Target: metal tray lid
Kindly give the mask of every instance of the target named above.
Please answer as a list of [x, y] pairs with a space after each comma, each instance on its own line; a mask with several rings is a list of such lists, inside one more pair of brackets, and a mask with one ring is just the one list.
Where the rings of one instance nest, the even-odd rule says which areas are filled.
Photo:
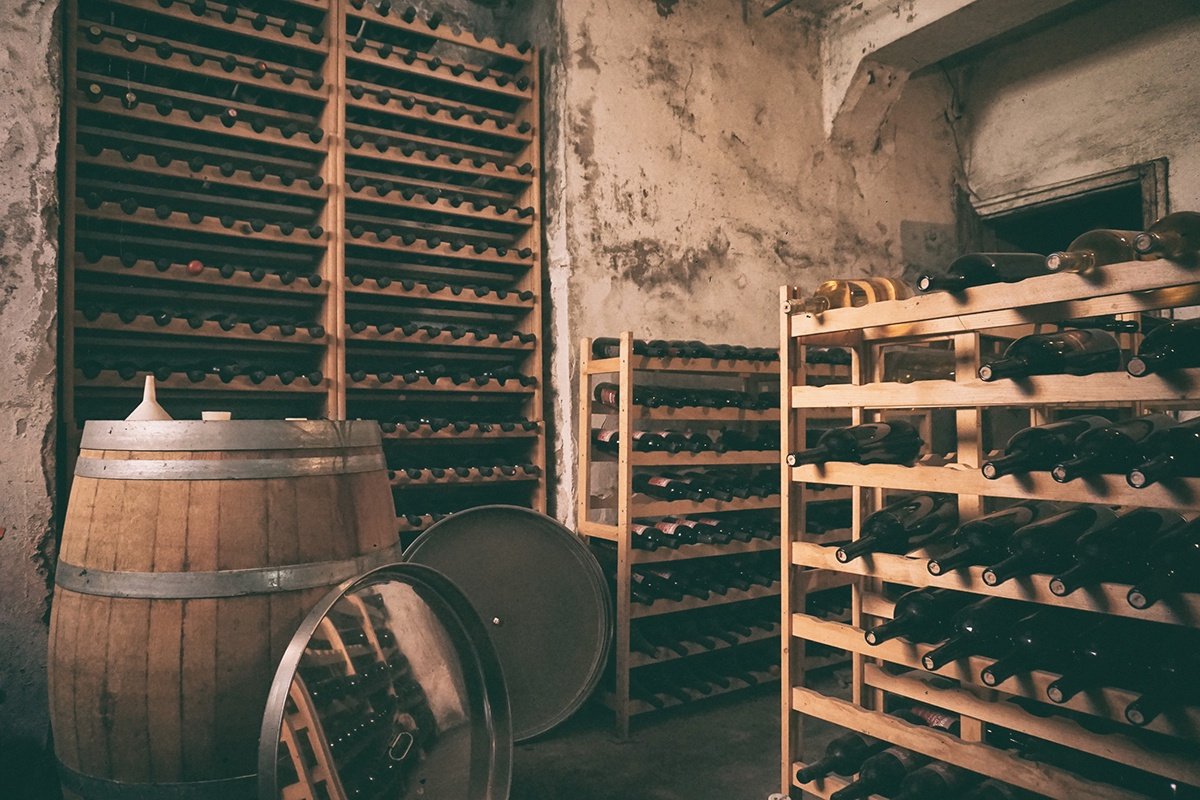
[[474, 605], [492, 638], [504, 670], [512, 711], [514, 740], [522, 741], [544, 733], [569, 718], [590, 696], [602, 676], [613, 636], [611, 592], [597, 560], [580, 538], [550, 517], [523, 507], [495, 505], [473, 508], [452, 515], [432, 525], [411, 544], [405, 553], [405, 560], [434, 568], [454, 582]]
[[331, 590], [309, 613], [284, 652], [269, 694], [260, 736], [258, 780], [260, 800], [279, 800], [291, 784], [308, 784], [312, 797], [444, 800], [505, 800], [509, 797], [513, 747], [508, 701], [500, 664], [485, 627], [461, 591], [435, 570], [416, 564], [392, 564], [370, 571]]

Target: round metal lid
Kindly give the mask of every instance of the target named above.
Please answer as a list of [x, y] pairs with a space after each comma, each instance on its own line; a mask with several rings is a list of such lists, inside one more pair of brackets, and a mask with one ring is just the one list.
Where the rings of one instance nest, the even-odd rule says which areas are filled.
[[504, 670], [512, 711], [514, 739], [527, 740], [563, 722], [585, 702], [601, 678], [612, 637], [611, 594], [596, 558], [576, 535], [551, 518], [526, 508], [497, 505], [479, 507], [456, 513], [430, 526], [404, 553], [408, 561], [432, 567], [448, 577], [467, 595], [490, 633]]
[[269, 694], [260, 737], [258, 780], [260, 800], [278, 800], [296, 783], [306, 787], [296, 796], [396, 800], [506, 800], [509, 795], [513, 751], [508, 703], [499, 661], [483, 625], [465, 597], [449, 580], [426, 566], [393, 563], [350, 580], [329, 592], [309, 613], [285, 651]]

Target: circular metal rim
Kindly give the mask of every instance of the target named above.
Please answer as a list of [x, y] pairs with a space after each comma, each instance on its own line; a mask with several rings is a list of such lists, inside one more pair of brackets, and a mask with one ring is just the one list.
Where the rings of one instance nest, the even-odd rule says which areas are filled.
[[417, 587], [429, 590], [441, 600], [461, 630], [463, 640], [473, 645], [470, 654], [481, 678], [486, 708], [492, 732], [491, 747], [493, 770], [486, 795], [476, 800], [507, 800], [511, 790], [513, 743], [509, 702], [501, 664], [485, 627], [467, 598], [453, 582], [432, 568], [421, 565], [398, 562], [384, 565], [345, 581], [332, 589], [315, 604], [298, 628], [284, 652], [271, 683], [260, 730], [258, 761], [258, 800], [279, 800], [277, 768], [278, 744], [286, 702], [292, 681], [308, 643], [321, 621], [342, 597], [380, 576], [392, 576]]
[[325, 420], [131, 421], [86, 421], [80, 447], [85, 450], [138, 451], [165, 451], [295, 450], [340, 448], [377, 447], [382, 445], [381, 431], [377, 422], [360, 420], [342, 421]]
[[466, 515], [495, 511], [514, 512], [523, 516], [531, 516], [541, 523], [548, 522], [565, 533], [577, 555], [592, 588], [600, 599], [600, 630], [608, 632], [604, 646], [598, 654], [586, 681], [574, 701], [553, 717], [526, 730], [513, 730], [514, 742], [526, 742], [560, 725], [576, 713], [593, 693], [602, 679], [613, 644], [613, 610], [612, 595], [603, 571], [592, 552], [579, 536], [553, 518], [524, 507], [501, 504], [474, 507], [458, 512], [436, 522], [420, 534], [405, 550], [403, 556], [406, 562], [413, 563], [422, 545], [427, 543], [437, 532], [439, 528], [456, 519]]

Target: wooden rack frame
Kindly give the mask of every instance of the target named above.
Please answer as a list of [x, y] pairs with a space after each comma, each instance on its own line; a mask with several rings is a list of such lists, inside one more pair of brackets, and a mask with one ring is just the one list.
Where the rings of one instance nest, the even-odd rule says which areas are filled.
[[[1138, 491], [1127, 488], [1119, 475], [1058, 485], [1040, 473], [985, 481], [978, 470], [984, 456], [981, 409], [994, 406], [1029, 407], [1031, 425], [1049, 420], [1050, 409], [1100, 403], [1110, 406], [1172, 408], [1200, 404], [1200, 372], [1193, 370], [1134, 380], [1122, 372], [998, 381], [985, 386], [975, 378], [985, 337], [1079, 316], [1135, 313], [1195, 304], [1200, 297], [1200, 281], [1194, 271], [1166, 260], [1108, 265], [1090, 274], [1064, 274], [1028, 279], [1017, 284], [971, 288], [960, 295], [939, 293], [857, 308], [833, 309], [816, 318], [799, 310], [800, 291], [792, 286], [781, 289], [781, 396], [786, 408], [781, 431], [784, 451], [804, 447], [799, 434], [811, 412], [833, 406], [848, 407], [853, 424], [889, 409], [952, 409], [956, 414], [958, 446], [954, 461], [934, 467], [934, 458], [914, 466], [842, 464], [806, 465], [785, 470], [783, 482], [783, 665], [781, 790], [784, 795], [800, 793], [793, 776], [802, 763], [802, 718], [815, 716], [1059, 800], [1082, 797], [1122, 800], [1139, 796], [1127, 789], [1086, 779], [1063, 769], [1024, 760], [983, 743], [984, 724], [998, 725], [1184, 783], [1200, 785], [1200, 761], [1153, 748], [1131, 727], [1128, 735], [1097, 735], [1061, 718], [1035, 716], [1004, 700], [1013, 695], [1043, 701], [1045, 686], [1058, 675], [1041, 671], [993, 690], [979, 680], [979, 670], [992, 662], [979, 656], [947, 665], [937, 673], [960, 681], [958, 688], [939, 688], [922, 681], [918, 648], [900, 639], [872, 648], [864, 642], [863, 629], [892, 615], [892, 604], [881, 595], [884, 584], [945, 587], [967, 592], [1189, 627], [1200, 625], [1200, 595], [1187, 595], [1139, 613], [1123, 601], [1128, 587], [1108, 583], [1061, 599], [1048, 592], [1048, 575], [987, 587], [976, 567], [935, 578], [915, 556], [879, 554], [840, 565], [830, 549], [802, 539], [805, 498], [796, 488], [808, 482], [845, 486], [854, 494], [854, 538], [864, 517], [879, 505], [885, 490], [957, 493], [961, 518], [978, 517], [986, 497], [1056, 500], [1167, 508], [1196, 512], [1198, 482], [1191, 479]], [[948, 340], [954, 342], [957, 379], [904, 384], [884, 382], [875, 345]], [[804, 664], [791, 650], [805, 639], [853, 651], [851, 701], [824, 696], [805, 686]], [[805, 584], [796, 577], [811, 568], [856, 578], [849, 624], [819, 620], [804, 614]], [[806, 345], [841, 345], [853, 349], [852, 385], [814, 387], [805, 385], [803, 349]], [[888, 694], [917, 700], [961, 715], [961, 738], [915, 726], [880, 712]], [[1112, 688], [1074, 697], [1065, 707], [1118, 723], [1134, 693]], [[1200, 740], [1200, 709], [1188, 708], [1157, 719], [1146, 728], [1193, 745]], [[844, 782], [832, 777], [803, 787], [803, 791], [824, 798]], [[897, 677], [881, 668], [887, 662], [920, 670]]]
[[[188, 3], [161, 4], [153, 0], [73, 0], [67, 4], [65, 43], [63, 294], [63, 432], [73, 461], [84, 420], [136, 405], [145, 372], [124, 380], [107, 363], [128, 347], [151, 358], [297, 361], [324, 374], [322, 382], [206, 378], [192, 382], [179, 372], [159, 384], [161, 403], [188, 409], [232, 407], [236, 416], [367, 418], [456, 416], [482, 422], [522, 419], [536, 423], [534, 430], [470, 432], [460, 437], [506, 462], [536, 465], [539, 474], [500, 486], [501, 481], [426, 481], [395, 486], [400, 509], [426, 518], [483, 502], [505, 502], [547, 510], [543, 375], [539, 52], [459, 29], [381, 12], [373, 0], [281, 0], [266, 18], [210, 1], [199, 16]], [[192, 327], [180, 318], [161, 326], [145, 316], [127, 324], [108, 312], [85, 320], [84, 307], [139, 305], [170, 308], [204, 304], [242, 316], [303, 315], [324, 325], [324, 336], [282, 335], [275, 326], [256, 334], [244, 321], [225, 331], [213, 320]], [[506, 367], [536, 379], [535, 385], [377, 382], [373, 374], [397, 364], [473, 365], [476, 372]], [[468, 453], [452, 430], [384, 437], [393, 467], [410, 443], [436, 467]], [[400, 322], [411, 321], [491, 332], [486, 336], [401, 331]], [[99, 353], [109, 368], [93, 379], [76, 366]], [[360, 319], [398, 324], [390, 333], [350, 329]], [[366, 368], [368, 380], [351, 382], [350, 371]], [[408, 539], [423, 530], [399, 520]], [[185, 268], [194, 257], [205, 265], [197, 274]], [[286, 18], [300, 20], [292, 36], [285, 33]], [[224, 262], [239, 269], [223, 276], [216, 267]], [[136, 197], [137, 209], [120, 207], [124, 197]], [[462, 284], [492, 287], [478, 293]]]
[[[743, 388], [779, 378], [774, 365], [759, 362], [634, 356], [632, 332], [620, 334], [620, 356], [600, 359], [592, 358], [592, 339], [583, 339], [580, 352], [580, 396], [578, 525], [582, 535], [615, 543], [617, 550], [614, 682], [605, 702], [614, 711], [619, 734], [627, 737], [632, 717], [653, 710], [648, 704], [630, 696], [631, 673], [638, 668], [678, 659], [677, 654], [651, 659], [630, 649], [630, 632], [633, 620], [777, 596], [778, 584], [769, 587], [755, 586], [744, 592], [733, 589], [704, 601], [691, 597], [675, 602], [661, 600], [648, 607], [631, 602], [630, 574], [635, 565], [657, 563], [675, 563], [691, 559], [777, 551], [778, 542], [755, 539], [723, 545], [687, 544], [677, 550], [644, 551], [632, 547], [631, 523], [637, 518], [778, 508], [777, 497], [695, 502], [658, 500], [633, 492], [635, 468], [770, 465], [780, 462], [779, 453], [750, 451], [686, 453], [642, 452], [632, 450], [632, 434], [647, 423], [724, 426], [728, 424], [778, 422], [778, 410], [645, 407], [632, 404], [635, 386], [656, 376], [685, 376], [693, 380], [720, 378], [741, 380]], [[593, 445], [593, 430], [598, 416], [616, 417], [620, 452], [615, 457], [597, 453]], [[593, 470], [600, 463], [616, 467], [615, 505], [601, 505], [593, 495]], [[599, 408], [593, 399], [593, 378], [618, 383], [620, 396], [618, 409]], [[846, 585], [850, 579], [839, 575], [828, 575], [812, 585], [812, 592]], [[734, 647], [775, 637], [775, 632], [746, 637]], [[735, 680], [729, 689], [715, 691], [711, 696], [747, 687]], [[673, 697], [665, 699], [666, 708], [679, 704]], [[709, 652], [695, 648], [687, 656]], [[762, 675], [763, 681], [776, 679], [774, 675]]]

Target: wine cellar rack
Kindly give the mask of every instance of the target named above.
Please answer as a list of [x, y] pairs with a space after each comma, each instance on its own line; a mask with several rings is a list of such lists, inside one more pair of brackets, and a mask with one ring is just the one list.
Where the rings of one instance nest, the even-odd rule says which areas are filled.
[[[1200, 785], [1200, 762], [1195, 756], [1200, 730], [1200, 708], [1184, 705], [1153, 720], [1143, 731], [1127, 724], [1122, 711], [1139, 694], [1114, 687], [1081, 692], [1062, 704], [1067, 716], [1053, 714], [1045, 689], [1059, 674], [1039, 669], [987, 688], [979, 675], [995, 659], [971, 655], [931, 672], [922, 668], [921, 655], [932, 647], [894, 638], [872, 648], [864, 639], [864, 630], [893, 616], [887, 588], [940, 587], [984, 597], [1004, 597], [1033, 604], [1193, 628], [1200, 619], [1200, 595], [1184, 594], [1140, 612], [1126, 602], [1127, 585], [1104, 583], [1059, 598], [1050, 591], [1048, 574], [988, 586], [978, 566], [934, 576], [925, 568], [929, 552], [919, 549], [900, 555], [878, 553], [842, 564], [834, 558], [834, 549], [802, 536], [809, 493], [798, 488], [811, 482], [852, 488], [854, 539], [862, 520], [883, 502], [884, 492], [931, 492], [957, 495], [961, 522], [981, 515], [990, 499], [1061, 501], [1176, 510], [1190, 517], [1200, 511], [1200, 484], [1191, 478], [1137, 490], [1127, 486], [1123, 475], [1100, 475], [1060, 485], [1043, 471], [985, 479], [979, 469], [987, 453], [984, 411], [1012, 408], [1029, 417], [1022, 424], [1049, 422], [1055, 413], [1088, 407], [1175, 410], [1196, 408], [1200, 376], [1194, 368], [1140, 379], [1114, 372], [984, 382], [975, 375], [993, 337], [1016, 337], [1064, 319], [1102, 315], [1132, 315], [1197, 304], [1200, 292], [1195, 271], [1161, 260], [1108, 265], [1090, 274], [1062, 274], [855, 308], [830, 310], [817, 317], [798, 311], [799, 290], [781, 289], [781, 366], [785, 407], [780, 436], [784, 450], [805, 447], [800, 435], [810, 414], [846, 407], [854, 424], [873, 421], [884, 415], [945, 410], [955, 415], [957, 452], [923, 456], [915, 465], [831, 463], [790, 467], [783, 482], [781, 515], [784, 532], [782, 604], [783, 664], [781, 789], [784, 795], [827, 797], [848, 783], [835, 775], [799, 786], [793, 777], [803, 762], [803, 718], [814, 717], [1051, 798], [1130, 798], [1146, 796], [1091, 773], [1088, 778], [1061, 766], [1029, 760], [986, 742], [994, 727], [1100, 759], [1114, 769], [1133, 768], [1180, 784]], [[884, 381], [880, 353], [891, 344], [919, 346], [952, 341], [957, 368], [953, 380]], [[851, 651], [851, 700], [827, 696], [809, 687], [797, 646], [807, 640]], [[805, 613], [805, 577], [812, 568], [855, 578], [849, 624], [817, 619]], [[816, 345], [852, 348], [851, 385], [806, 386], [804, 350]], [[893, 702], [918, 701], [960, 716], [960, 735], [917, 726], [883, 712]]]
[[447, 513], [477, 505], [505, 503], [546, 510], [542, 360], [539, 58], [533, 47], [465, 32], [443, 17], [379, 0], [283, 0], [276, 4], [167, 0], [75, 0], [68, 4], [64, 131], [63, 422], [72, 460], [85, 420], [122, 418], [136, 404], [146, 375], [156, 376], [160, 402], [177, 418], [198, 418], [202, 410], [230, 410], [236, 418], [363, 418], [381, 421], [402, 531], [408, 539]]
[[[616, 604], [613, 667], [604, 701], [615, 714], [620, 735], [628, 735], [631, 719], [637, 715], [777, 680], [777, 582], [712, 593], [708, 599], [686, 596], [679, 602], [659, 597], [650, 606], [633, 602], [630, 575], [637, 568], [668, 566], [756, 554], [775, 559], [780, 544], [775, 537], [716, 543], [694, 543], [651, 551], [633, 547], [633, 523], [680, 515], [714, 515], [723, 520], [753, 517], [777, 532], [777, 496], [698, 500], [662, 500], [634, 491], [634, 474], [653, 470], [731, 468], [749, 470], [774, 467], [780, 460], [778, 449], [686, 452], [648, 452], [632, 449], [634, 431], [684, 427], [707, 430], [718, 428], [757, 429], [774, 425], [779, 419], [778, 408], [650, 407], [633, 403], [636, 387], [661, 381], [680, 388], [731, 388], [756, 394], [764, 384], [773, 392], [779, 376], [774, 362], [634, 355], [632, 333], [621, 333], [618, 356], [594, 358], [592, 339], [584, 339], [580, 351], [580, 441], [578, 515], [580, 534], [590, 538], [614, 578]], [[719, 672], [724, 659], [753, 647], [772, 649], [766, 660], [743, 669], [735, 668], [743, 677], [731, 677], [704, 693], [673, 682], [670, 665], [686, 659], [713, 659], [712, 670]], [[742, 626], [739, 633], [699, 644], [686, 636], [697, 616], [740, 609], [764, 617], [766, 626]], [[631, 638], [655, 623], [677, 641], [648, 653], [631, 647]], [[596, 448], [593, 435], [616, 421], [617, 453], [605, 453]], [[619, 388], [616, 407], [601, 405], [593, 395], [596, 382], [614, 382]], [[849, 581], [841, 576], [813, 573], [813, 592], [847, 586]], [[655, 672], [653, 697], [635, 689], [645, 671]]]

